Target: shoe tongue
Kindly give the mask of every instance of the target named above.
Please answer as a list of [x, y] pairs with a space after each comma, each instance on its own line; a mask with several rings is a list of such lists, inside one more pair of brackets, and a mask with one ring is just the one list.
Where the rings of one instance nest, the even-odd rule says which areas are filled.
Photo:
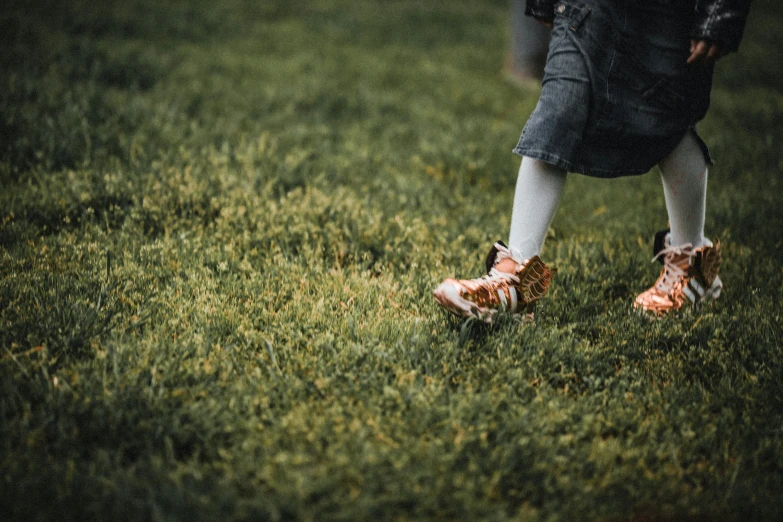
[[493, 268], [497, 271], [506, 273], [515, 274], [518, 264], [513, 258], [509, 257], [504, 257], [496, 262]]

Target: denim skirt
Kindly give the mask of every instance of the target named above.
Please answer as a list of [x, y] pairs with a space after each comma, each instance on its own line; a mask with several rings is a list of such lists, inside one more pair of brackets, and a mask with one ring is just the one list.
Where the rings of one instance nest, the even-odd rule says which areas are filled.
[[690, 31], [694, 14], [694, 2], [686, 0], [562, 0], [555, 5], [555, 17], [540, 98], [524, 129], [514, 152], [550, 163], [571, 172], [606, 178], [643, 174], [657, 164], [674, 149], [687, 132], [693, 133], [701, 147], [707, 162], [711, 163], [708, 148], [696, 131], [696, 123], [703, 118], [709, 105], [713, 66], [706, 64], [687, 65], [690, 48]]

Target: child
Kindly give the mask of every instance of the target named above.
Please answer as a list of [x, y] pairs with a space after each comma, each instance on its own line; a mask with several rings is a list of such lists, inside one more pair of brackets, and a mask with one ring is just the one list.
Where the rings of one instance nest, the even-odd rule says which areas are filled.
[[642, 174], [659, 165], [671, 230], [656, 236], [655, 254], [664, 264], [656, 284], [635, 298], [634, 307], [658, 315], [719, 297], [722, 286], [718, 273], [721, 257], [719, 246], [703, 236], [706, 207], [707, 166], [711, 163], [709, 150], [696, 131], [696, 123], [704, 117], [708, 107], [715, 59], [739, 47], [751, 0], [527, 0], [526, 13], [553, 29], [540, 98], [514, 151], [522, 157], [513, 205], [509, 246], [496, 242], [487, 259], [487, 276], [471, 280], [446, 279], [433, 293], [441, 306], [460, 316], [474, 316], [489, 322], [499, 309], [521, 315], [546, 293], [553, 274], [538, 256], [561, 195], [567, 171], [603, 178]]

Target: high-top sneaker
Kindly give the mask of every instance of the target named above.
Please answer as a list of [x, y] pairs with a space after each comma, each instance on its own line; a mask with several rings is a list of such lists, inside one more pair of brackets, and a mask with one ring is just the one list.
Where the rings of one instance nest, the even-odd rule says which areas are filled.
[[476, 317], [490, 324], [493, 316], [500, 310], [532, 320], [532, 304], [546, 294], [554, 273], [536, 256], [523, 260], [516, 258], [500, 240], [493, 247], [486, 260], [487, 274], [480, 278], [469, 280], [445, 279], [433, 292], [438, 304], [459, 317]]
[[671, 245], [669, 235], [662, 232], [656, 235], [655, 255], [654, 260], [662, 260], [663, 268], [657, 281], [652, 287], [636, 297], [634, 307], [659, 316], [671, 310], [678, 310], [687, 302], [693, 305], [697, 305], [717, 299], [720, 295], [723, 286], [718, 274], [721, 263], [720, 242], [713, 245], [711, 241], [705, 239], [705, 245], [694, 249], [691, 244]]

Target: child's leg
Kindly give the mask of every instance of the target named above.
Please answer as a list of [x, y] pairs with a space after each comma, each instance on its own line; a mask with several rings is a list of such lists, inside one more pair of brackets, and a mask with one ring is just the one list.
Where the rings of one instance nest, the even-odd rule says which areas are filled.
[[661, 172], [667, 209], [670, 223], [672, 245], [681, 245], [689, 243], [696, 249], [704, 244], [704, 230], [706, 207], [706, 194], [708, 170], [704, 155], [692, 133], [688, 132], [673, 152], [660, 162], [659, 167]]
[[671, 235], [669, 242], [656, 256], [661, 259], [663, 266], [660, 276], [652, 287], [638, 295], [634, 304], [636, 308], [658, 315], [682, 308], [687, 303], [698, 304], [719, 298], [723, 286], [718, 274], [721, 262], [720, 245], [703, 238], [706, 206], [707, 164], [704, 154], [693, 134], [688, 132], [672, 153], [659, 164], [670, 223]]
[[567, 174], [564, 170], [538, 160], [527, 157], [523, 157], [518, 176], [515, 193], [510, 229], [509, 248], [523, 260], [539, 254], [545, 240], [548, 228], [552, 220], [561, 196]]
[[475, 316], [489, 323], [500, 309], [528, 319], [532, 318], [531, 305], [547, 292], [553, 273], [537, 255], [543, 244], [549, 224], [557, 207], [565, 181], [566, 171], [528, 157], [523, 157], [517, 181], [512, 218], [509, 249], [499, 241], [491, 249], [486, 261], [487, 275], [476, 279], [462, 280], [447, 278], [434, 291], [434, 297], [441, 306], [458, 316], [464, 317]]

